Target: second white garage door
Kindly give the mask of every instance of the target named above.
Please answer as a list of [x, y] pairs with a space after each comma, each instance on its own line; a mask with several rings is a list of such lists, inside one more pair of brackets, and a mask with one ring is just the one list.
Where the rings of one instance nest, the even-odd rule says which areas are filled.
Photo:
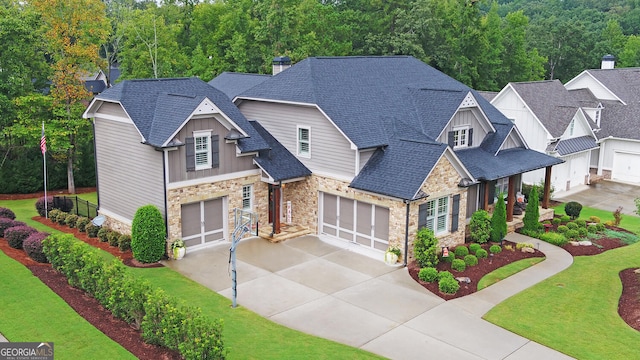
[[224, 240], [226, 223], [225, 198], [219, 198], [181, 205], [182, 237], [187, 247], [203, 245], [219, 241]]
[[320, 197], [321, 214], [320, 233], [332, 236], [345, 240], [358, 243], [382, 251], [386, 251], [388, 247], [389, 229], [389, 209], [373, 204], [321, 192]]
[[613, 158], [612, 179], [632, 183], [640, 183], [640, 154], [620, 152], [615, 152]]

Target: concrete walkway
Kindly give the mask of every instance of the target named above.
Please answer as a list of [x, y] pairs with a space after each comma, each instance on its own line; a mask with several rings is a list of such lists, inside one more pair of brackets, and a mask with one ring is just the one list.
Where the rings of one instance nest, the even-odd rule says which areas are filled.
[[[506, 239], [516, 242], [531, 242], [547, 255], [546, 260], [513, 276], [472, 295], [446, 302], [417, 284], [409, 275], [406, 268], [388, 266], [378, 259], [363, 255], [361, 247], [311, 236], [305, 236], [276, 244], [257, 238], [243, 240], [238, 247], [238, 304], [285, 326], [356, 347], [393, 359], [568, 359], [569, 357], [485, 321], [481, 317], [496, 304], [530, 286], [570, 266], [573, 258], [563, 250], [543, 242], [517, 234], [510, 234]], [[232, 294], [228, 267], [229, 247], [223, 245], [190, 253], [181, 261], [166, 261], [166, 265], [229, 298]]]
[[640, 198], [640, 186], [628, 184], [608, 180], [604, 180], [591, 185], [580, 185], [569, 191], [560, 192], [554, 195], [554, 200], [565, 202], [576, 201], [586, 206], [612, 212], [622, 205], [622, 213], [637, 216], [635, 212], [637, 209], [634, 202], [634, 198]]

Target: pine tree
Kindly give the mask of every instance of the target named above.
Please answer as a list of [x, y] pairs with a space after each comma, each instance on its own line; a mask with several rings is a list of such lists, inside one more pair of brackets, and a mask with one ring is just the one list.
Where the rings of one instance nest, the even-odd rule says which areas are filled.
[[499, 194], [491, 220], [491, 241], [496, 242], [502, 241], [507, 232], [506, 212], [506, 208], [504, 200], [503, 193]]

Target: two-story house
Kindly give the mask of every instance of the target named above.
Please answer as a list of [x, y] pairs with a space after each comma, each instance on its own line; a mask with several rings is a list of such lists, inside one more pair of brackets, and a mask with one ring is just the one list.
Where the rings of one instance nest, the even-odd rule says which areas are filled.
[[432, 229], [444, 247], [464, 242], [466, 221], [476, 209], [491, 207], [496, 191], [508, 193], [508, 209], [512, 209], [522, 173], [556, 165], [563, 161], [528, 148], [516, 126], [475, 91], [414, 58], [405, 56], [385, 57], [311, 57], [273, 76], [256, 77], [248, 74], [224, 74], [225, 79], [212, 81], [219, 90], [196, 79], [125, 80], [97, 96], [84, 115], [94, 119], [100, 212], [107, 217], [109, 226], [127, 230], [136, 208], [151, 202], [165, 213], [170, 238], [183, 237], [191, 247], [201, 247], [230, 238], [233, 208], [247, 208], [258, 214], [261, 228], [270, 225], [276, 232], [278, 221], [307, 227], [311, 232], [353, 243], [382, 252], [392, 245], [408, 250], [420, 226]]

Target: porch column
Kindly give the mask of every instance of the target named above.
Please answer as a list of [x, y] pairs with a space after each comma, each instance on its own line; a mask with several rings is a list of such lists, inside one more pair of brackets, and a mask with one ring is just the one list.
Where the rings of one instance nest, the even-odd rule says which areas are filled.
[[488, 181], [484, 181], [483, 184], [484, 189], [484, 193], [482, 207], [483, 210], [488, 211], [489, 199], [489, 186], [490, 182]]
[[552, 167], [548, 165], [545, 169], [545, 173], [544, 190], [543, 195], [542, 208], [547, 209], [549, 208], [550, 195], [551, 179], [551, 171]]
[[280, 217], [280, 204], [281, 186], [274, 186], [273, 189], [273, 233], [278, 235], [281, 231], [280, 226], [281, 228]]
[[513, 214], [515, 199], [515, 187], [516, 177], [517, 176], [513, 175], [509, 177], [508, 184], [508, 192], [506, 206], [507, 215], [506, 218], [507, 222], [509, 222], [513, 221]]

